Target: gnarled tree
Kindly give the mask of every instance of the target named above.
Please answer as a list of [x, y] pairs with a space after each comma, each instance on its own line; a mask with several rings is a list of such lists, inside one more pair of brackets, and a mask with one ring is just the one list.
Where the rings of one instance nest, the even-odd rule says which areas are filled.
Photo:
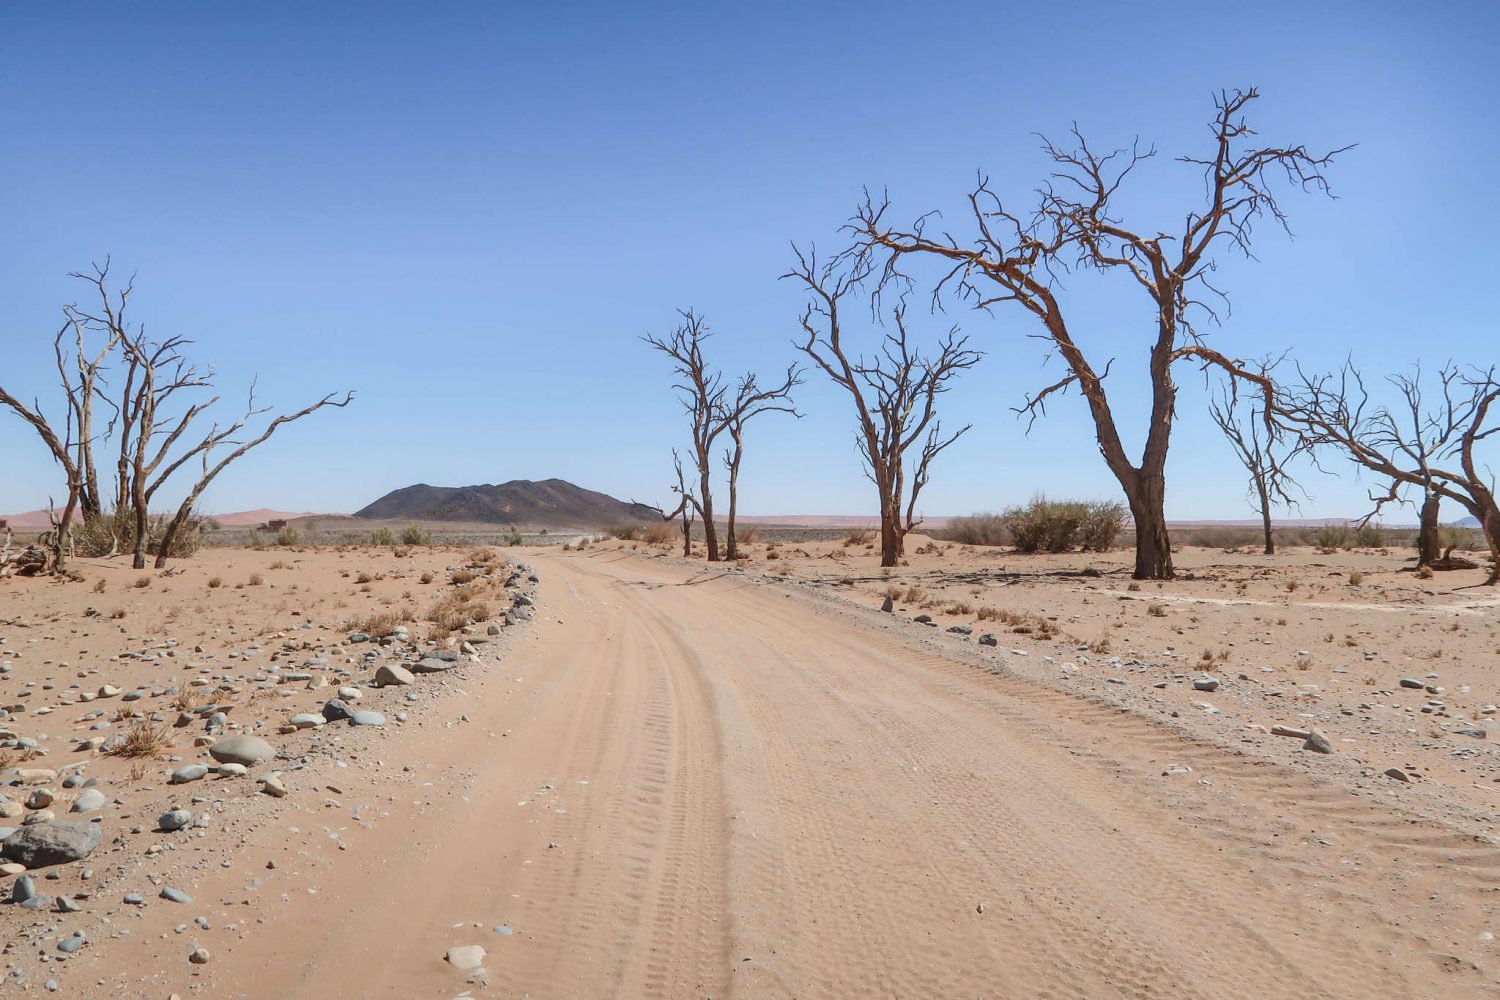
[[701, 316], [691, 310], [679, 311], [683, 321], [667, 336], [646, 335], [643, 341], [672, 359], [676, 380], [673, 385], [689, 418], [692, 449], [691, 456], [698, 478], [696, 508], [702, 517], [708, 561], [719, 561], [720, 553], [713, 513], [712, 484], [711, 485], [713, 444], [725, 428], [723, 417], [728, 389], [721, 372], [710, 370], [703, 354], [703, 343], [712, 335]]
[[738, 483], [745, 446], [745, 428], [750, 420], [763, 413], [778, 412], [800, 416], [791, 400], [791, 390], [801, 383], [800, 370], [794, 365], [788, 367], [785, 378], [779, 385], [762, 388], [755, 373], [751, 371], [741, 378], [733, 400], [726, 402], [718, 417], [733, 443], [724, 453], [724, 462], [728, 475], [728, 507], [726, 525], [725, 557], [732, 562], [738, 557], [738, 543], [736, 523], [738, 495]]
[[1452, 500], [1477, 519], [1494, 561], [1487, 583], [1500, 582], [1500, 516], [1494, 478], [1475, 452], [1479, 443], [1500, 431], [1500, 421], [1490, 420], [1500, 389], [1496, 368], [1443, 366], [1436, 377], [1436, 401], [1425, 399], [1428, 386], [1420, 368], [1387, 378], [1401, 400], [1395, 407], [1372, 401], [1362, 374], [1348, 362], [1337, 374], [1300, 374], [1298, 383], [1279, 392], [1274, 413], [1276, 421], [1311, 449], [1332, 449], [1389, 482], [1389, 488], [1369, 495], [1377, 514], [1386, 504], [1402, 501], [1404, 490], [1415, 489], [1422, 497], [1422, 531], [1419, 540], [1419, 565], [1434, 565], [1440, 557], [1437, 510], [1442, 499]]
[[[1235, 379], [1222, 380], [1209, 403], [1210, 417], [1221, 431], [1250, 477], [1248, 491], [1254, 507], [1262, 519], [1265, 555], [1275, 554], [1272, 511], [1275, 504], [1294, 509], [1299, 501], [1292, 491], [1297, 488], [1285, 465], [1297, 450], [1294, 438], [1285, 446], [1272, 413], [1273, 400], [1260, 393], [1242, 393]], [[1260, 365], [1260, 374], [1269, 378], [1273, 364]]]
[[904, 550], [904, 537], [921, 522], [915, 511], [919, 493], [929, 482], [932, 464], [938, 455], [971, 428], [969, 424], [947, 435], [937, 415], [937, 399], [958, 375], [977, 364], [982, 354], [967, 348], [967, 341], [954, 327], [939, 341], [935, 357], [921, 353], [913, 344], [906, 325], [904, 303], [891, 310], [894, 331], [883, 332], [878, 348], [865, 355], [845, 343], [840, 308], [845, 298], [859, 294], [870, 273], [867, 261], [838, 259], [820, 267], [814, 254], [794, 248], [798, 265], [784, 276], [802, 283], [811, 294], [800, 320], [806, 338], [797, 344], [830, 379], [849, 394], [857, 416], [856, 445], [878, 494], [881, 523], [881, 566], [895, 566]]
[[[1087, 401], [1102, 458], [1120, 483], [1131, 508], [1136, 530], [1135, 578], [1171, 579], [1173, 570], [1165, 513], [1165, 471], [1177, 395], [1172, 370], [1181, 361], [1219, 369], [1230, 378], [1260, 381], [1250, 368], [1206, 346], [1199, 323], [1218, 318], [1210, 301], [1223, 295], [1210, 281], [1219, 247], [1232, 248], [1250, 256], [1254, 224], [1264, 218], [1287, 227], [1271, 181], [1278, 172], [1295, 187], [1328, 191], [1323, 171], [1337, 151], [1315, 156], [1303, 146], [1261, 146], [1242, 116], [1246, 105], [1259, 95], [1253, 88], [1217, 96], [1211, 149], [1205, 157], [1182, 156], [1180, 160], [1203, 170], [1206, 192], [1202, 203], [1186, 210], [1176, 234], [1160, 228], [1127, 227], [1118, 214], [1119, 189], [1135, 168], [1155, 154], [1137, 147], [1098, 155], [1075, 126], [1073, 150], [1043, 142], [1055, 169], [1032, 210], [1019, 213], [1008, 209], [983, 176], [968, 199], [974, 232], [964, 239], [934, 231], [933, 216], [921, 216], [909, 230], [894, 229], [884, 220], [890, 202], [867, 197], [848, 227], [855, 237], [848, 254], [862, 261], [880, 261], [880, 287], [910, 284], [906, 261], [931, 260], [941, 265], [932, 291], [935, 306], [950, 292], [982, 310], [1013, 302], [1028, 312], [1065, 363], [1066, 375], [1029, 398], [1022, 410], [1035, 418], [1054, 395], [1076, 386]], [[1111, 366], [1091, 361], [1068, 322], [1057, 274], [1079, 269], [1122, 273], [1142, 291], [1149, 306], [1148, 371], [1152, 398], [1143, 449], [1137, 460], [1127, 452], [1105, 384]]]

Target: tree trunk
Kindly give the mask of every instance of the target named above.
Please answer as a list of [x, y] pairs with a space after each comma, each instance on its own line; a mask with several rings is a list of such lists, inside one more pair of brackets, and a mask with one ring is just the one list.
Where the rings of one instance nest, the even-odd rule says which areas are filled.
[[700, 490], [701, 488], [700, 512], [704, 527], [707, 561], [712, 562], [720, 561], [720, 557], [710, 489], [709, 474], [707, 470], [707, 460], [706, 456], [703, 460], [705, 471], [701, 474]]
[[146, 568], [146, 554], [148, 541], [149, 519], [147, 508], [147, 501], [141, 489], [139, 480], [137, 480], [137, 487], [133, 493], [132, 503], [136, 534], [132, 567], [137, 570]]
[[693, 523], [685, 511], [681, 519], [684, 548], [684, 557], [690, 558], [692, 554], [691, 549], [691, 524]]
[[1175, 577], [1164, 507], [1164, 476], [1141, 474], [1127, 491], [1127, 498], [1135, 524], [1136, 540], [1136, 559], [1133, 577], [1138, 580], [1167, 580]]
[[902, 544], [902, 534], [900, 528], [900, 513], [899, 504], [888, 496], [883, 496], [881, 500], [881, 567], [893, 567], [897, 565], [901, 554]]
[[71, 523], [78, 505], [79, 493], [76, 487], [70, 490], [70, 494], [62, 516], [55, 529], [53, 572], [56, 576], [65, 573], [69, 547], [67, 543], [71, 529]]
[[736, 531], [737, 493], [737, 480], [744, 446], [736, 435], [736, 443], [728, 466], [729, 478], [728, 486], [729, 492], [726, 537], [726, 560], [733, 562], [738, 558]]
[[1478, 517], [1489, 551], [1492, 562], [1486, 584], [1493, 585], [1500, 583], [1500, 508], [1493, 493], [1487, 488], [1476, 483], [1473, 492], [1480, 505]]
[[1424, 500], [1421, 508], [1418, 538], [1418, 566], [1428, 566], [1438, 561], [1442, 556], [1439, 533], [1440, 521], [1440, 496], [1435, 492], [1429, 492]]
[[1263, 524], [1264, 544], [1264, 555], [1275, 555], [1275, 546], [1272, 523], [1272, 510], [1271, 503], [1263, 477], [1257, 476], [1257, 487]]

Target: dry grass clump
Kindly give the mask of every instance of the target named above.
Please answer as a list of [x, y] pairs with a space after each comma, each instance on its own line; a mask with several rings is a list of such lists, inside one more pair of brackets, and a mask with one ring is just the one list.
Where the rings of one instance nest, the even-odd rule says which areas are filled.
[[924, 589], [915, 585], [908, 586], [901, 600], [909, 604], [916, 604], [927, 600], [928, 594]]
[[223, 586], [223, 582], [222, 578], [218, 576], [213, 576], [207, 582], [207, 587], [210, 589], [217, 589]]
[[873, 530], [862, 528], [855, 528], [849, 530], [843, 542], [844, 547], [851, 547], [868, 544], [874, 536]]
[[459, 570], [454, 572], [450, 576], [450, 583], [456, 586], [461, 586], [470, 583], [479, 577], [477, 574], [469, 570]]
[[137, 578], [132, 584], [133, 587], [137, 589], [143, 589], [149, 587], [152, 581], [150, 576], [144, 575]]
[[359, 631], [378, 638], [392, 634], [397, 626], [409, 620], [411, 616], [408, 612], [379, 612], [349, 620], [347, 626], [349, 631]]
[[126, 732], [124, 740], [106, 752], [108, 755], [127, 758], [157, 758], [163, 756], [172, 746], [171, 728], [166, 723], [156, 724], [144, 719], [137, 719]]
[[734, 534], [737, 543], [742, 545], [755, 543], [758, 539], [758, 528], [754, 525], [741, 526], [737, 525]]
[[488, 620], [493, 613], [479, 588], [472, 586], [459, 586], [432, 606], [425, 617], [433, 623], [432, 638], [443, 638], [471, 623]]
[[106, 588], [106, 580], [102, 579], [97, 580], [92, 589], [94, 593], [104, 593]]
[[1147, 613], [1154, 617], [1165, 617], [1167, 613], [1165, 606], [1158, 603], [1150, 603], [1147, 607]]
[[263, 575], [257, 572], [251, 575], [248, 581], [248, 585], [253, 586], [261, 586], [264, 582]]
[[1364, 573], [1357, 571], [1351, 571], [1348, 577], [1348, 581], [1351, 586], [1360, 586], [1364, 580]]
[[955, 602], [947, 607], [946, 612], [951, 615], [966, 616], [974, 615], [975, 611], [974, 606], [966, 602]]
[[1106, 636], [1091, 641], [1087, 644], [1089, 651], [1097, 655], [1103, 655], [1108, 654], [1111, 650], [1111, 642], [1110, 637]]
[[179, 690], [173, 700], [169, 703], [169, 707], [180, 712], [190, 712], [205, 703], [196, 689], [186, 687]]

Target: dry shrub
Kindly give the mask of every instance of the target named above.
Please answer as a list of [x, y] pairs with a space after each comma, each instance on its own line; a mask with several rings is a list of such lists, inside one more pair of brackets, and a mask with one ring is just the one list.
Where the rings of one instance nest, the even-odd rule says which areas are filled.
[[450, 576], [450, 583], [456, 586], [468, 584], [477, 579], [478, 574], [468, 570], [460, 570], [453, 572]]
[[97, 580], [92, 589], [94, 593], [101, 594], [105, 592], [106, 586], [105, 580], [101, 578], [102, 579]]
[[171, 709], [181, 712], [190, 712], [205, 703], [196, 690], [189, 687], [181, 688], [169, 705]]
[[1168, 614], [1163, 604], [1156, 603], [1150, 603], [1147, 608], [1147, 613], [1154, 617], [1164, 617]]
[[257, 572], [252, 574], [249, 578], [248, 583], [251, 586], [261, 586], [264, 582], [263, 575]]
[[780, 552], [776, 549], [772, 548], [767, 550], [766, 557], [769, 560], [776, 560], [780, 559]]
[[222, 578], [218, 576], [214, 576], [207, 581], [208, 588], [213, 589], [217, 589], [221, 587], [223, 583]]
[[172, 746], [171, 728], [166, 723], [156, 724], [144, 719], [139, 719], [132, 724], [125, 734], [124, 741], [108, 750], [107, 755], [128, 758], [157, 758], [163, 756]]
[[955, 602], [946, 609], [947, 614], [961, 616], [968, 616], [974, 614], [974, 608], [971, 604], [964, 602]]
[[492, 610], [477, 587], [469, 586], [459, 586], [432, 606], [425, 617], [434, 624], [433, 633], [435, 637], [439, 634], [443, 637], [473, 622], [480, 622], [490, 619]]
[[394, 533], [390, 527], [386, 526], [382, 526], [372, 531], [371, 536], [371, 545], [393, 547], [397, 541]]
[[906, 590], [903, 599], [904, 603], [915, 604], [924, 601], [928, 596], [926, 590], [914, 585], [910, 585]]
[[935, 537], [965, 545], [996, 546], [1010, 544], [1012, 540], [1003, 515], [991, 512], [981, 512], [966, 516], [953, 518], [944, 530], [931, 532]]
[[[133, 552], [136, 534], [134, 517], [126, 511], [96, 516], [75, 524], [73, 531], [76, 554], [87, 557], [103, 557], [113, 549], [119, 553]], [[194, 555], [202, 545], [205, 523], [200, 517], [190, 517], [182, 526], [175, 536], [170, 550], [167, 554], [169, 558], [185, 558]], [[167, 515], [155, 514], [147, 518], [147, 553], [157, 554], [159, 540], [170, 519]]]
[[1358, 586], [1362, 584], [1364, 580], [1364, 573], [1357, 571], [1353, 571], [1349, 573], [1348, 581], [1351, 586]]
[[361, 571], [356, 578], [356, 584], [368, 584], [372, 582], [374, 578], [369, 572]]
[[434, 579], [434, 574], [430, 572], [425, 572], [420, 575], [419, 580], [421, 584], [427, 585], [432, 583]]
[[1428, 580], [1432, 580], [1435, 574], [1431, 566], [1423, 565], [1418, 567], [1416, 574], [1419, 579]]
[[981, 621], [992, 621], [999, 620], [1001, 616], [1000, 610], [991, 606], [982, 606], [977, 609], [975, 613], [977, 619]]
[[292, 568], [292, 564], [284, 560], [275, 560], [268, 568], [272, 570], [284, 570]]
[[1106, 636], [1101, 638], [1093, 640], [1088, 643], [1088, 647], [1091, 652], [1098, 655], [1104, 655], [1109, 653], [1111, 649], [1111, 642], [1110, 637]]
[[872, 530], [864, 528], [855, 528], [849, 530], [843, 542], [844, 547], [851, 547], [864, 545], [870, 542], [874, 535]]
[[652, 545], [659, 545], [670, 544], [675, 540], [677, 529], [672, 523], [661, 522], [649, 526], [641, 531], [640, 540]]
[[143, 589], [149, 587], [152, 581], [150, 576], [144, 575], [137, 578], [132, 585], [135, 589]]
[[1111, 548], [1124, 527], [1125, 509], [1119, 502], [1096, 501], [1050, 501], [1039, 494], [1025, 506], [1010, 508], [1001, 517], [1016, 549], [1023, 552], [1065, 552], [1077, 548], [1087, 551], [1103, 552]]
[[741, 526], [737, 525], [734, 534], [735, 539], [737, 544], [752, 544], [758, 541], [758, 528], [754, 525]]

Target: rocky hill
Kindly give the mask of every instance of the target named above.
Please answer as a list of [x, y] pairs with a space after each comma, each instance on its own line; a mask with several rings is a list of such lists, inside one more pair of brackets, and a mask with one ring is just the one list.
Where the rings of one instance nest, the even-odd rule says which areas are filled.
[[659, 521], [659, 513], [643, 504], [630, 503], [556, 479], [540, 481], [515, 480], [503, 484], [444, 487], [418, 484], [391, 492], [355, 513], [360, 519], [463, 522], [504, 524], [527, 528], [600, 528], [627, 523]]

